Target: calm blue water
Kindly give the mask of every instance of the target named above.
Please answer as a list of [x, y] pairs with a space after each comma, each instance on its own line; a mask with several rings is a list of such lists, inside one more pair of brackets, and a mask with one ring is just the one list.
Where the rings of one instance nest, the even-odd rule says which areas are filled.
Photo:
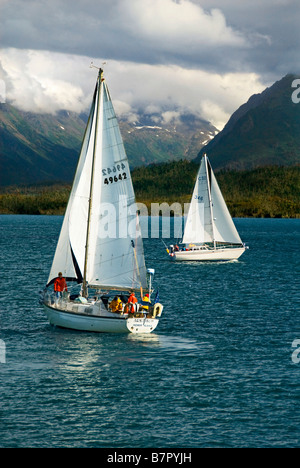
[[62, 220], [62, 217], [0, 216], [1, 244], [0, 337], [6, 348], [6, 362], [0, 363], [0, 447], [128, 447], [132, 448], [243, 447], [300, 447], [300, 365], [292, 362], [293, 340], [300, 339], [299, 296], [299, 260], [300, 220], [264, 219], [235, 219], [241, 238], [251, 246], [238, 262], [223, 264], [179, 264], [168, 262], [161, 239], [144, 239], [147, 266], [157, 269], [155, 279], [160, 288], [160, 299], [165, 306], [163, 318], [155, 334], [147, 336], [80, 333], [50, 327], [38, 302], [38, 292], [46, 282]]

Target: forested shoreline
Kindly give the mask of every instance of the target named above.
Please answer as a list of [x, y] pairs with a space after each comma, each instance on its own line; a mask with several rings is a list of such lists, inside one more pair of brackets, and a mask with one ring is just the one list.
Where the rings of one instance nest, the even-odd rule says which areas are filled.
[[[289, 167], [269, 166], [246, 171], [220, 171], [215, 174], [229, 209], [233, 217], [300, 218], [300, 165]], [[184, 160], [183, 161], [152, 165], [138, 168], [132, 171], [132, 178], [137, 201], [146, 205], [150, 211], [151, 203], [179, 203], [183, 205], [190, 202], [198, 167], [195, 163]], [[0, 214], [6, 214], [60, 215], [64, 214], [70, 191], [71, 185], [52, 184], [43, 186], [14, 187], [2, 188], [0, 195]]]

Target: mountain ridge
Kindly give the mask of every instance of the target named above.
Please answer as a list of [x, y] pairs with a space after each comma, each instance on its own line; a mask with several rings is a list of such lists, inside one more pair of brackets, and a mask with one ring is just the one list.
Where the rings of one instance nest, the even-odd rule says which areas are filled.
[[205, 152], [209, 157], [215, 170], [223, 169], [236, 170], [245, 170], [268, 165], [277, 165], [292, 166], [300, 163], [300, 105], [292, 101], [293, 88], [292, 83], [300, 76], [288, 74], [261, 93], [252, 95], [246, 103], [241, 106], [234, 112], [222, 131], [204, 147], [200, 151], [195, 161], [198, 163]]
[[[24, 184], [61, 182], [68, 183], [72, 181], [76, 167], [88, 115], [74, 113], [62, 110], [54, 115], [48, 114], [39, 114], [22, 111], [8, 103], [0, 105], [0, 186]], [[145, 114], [138, 112], [136, 122], [130, 122], [125, 119], [119, 118], [119, 123], [129, 161], [132, 168], [143, 165], [181, 159], [183, 157], [191, 160], [195, 158], [199, 150], [206, 142], [214, 137], [218, 130], [208, 122], [191, 114], [176, 114], [176, 118], [166, 122], [160, 114]]]
[[[259, 94], [254, 95], [234, 112], [221, 132], [208, 122], [192, 114], [165, 109], [160, 113], [147, 114], [140, 110], [136, 112], [135, 122], [125, 117], [118, 119], [126, 150], [131, 168], [186, 159], [198, 163], [204, 152], [208, 154], [214, 170], [249, 170], [265, 166], [291, 166], [300, 164], [300, 103], [293, 102], [292, 96], [295, 91], [292, 83], [300, 76], [289, 74]], [[36, 114], [22, 111], [8, 103], [0, 103], [0, 186], [43, 184], [58, 182], [67, 184], [72, 181], [77, 163], [87, 118], [86, 114], [77, 114], [62, 110], [55, 114]]]

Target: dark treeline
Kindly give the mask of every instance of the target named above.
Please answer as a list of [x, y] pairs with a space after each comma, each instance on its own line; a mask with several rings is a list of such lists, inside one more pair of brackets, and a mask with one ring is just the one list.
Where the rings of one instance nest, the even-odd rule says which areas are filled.
[[[286, 167], [272, 166], [243, 171], [220, 171], [216, 173], [216, 177], [231, 214], [235, 217], [300, 217], [300, 166]], [[133, 172], [133, 178], [137, 199], [147, 204], [153, 201], [157, 202], [166, 201], [170, 203], [177, 202], [186, 203], [190, 200], [199, 166], [192, 162], [181, 161], [139, 168]]]
[[[288, 167], [273, 166], [244, 171], [221, 171], [216, 173], [218, 182], [232, 216], [237, 217], [300, 217], [300, 166]], [[149, 207], [151, 202], [188, 203], [190, 200], [198, 169], [198, 164], [184, 160], [138, 168], [131, 172], [137, 200], [144, 203]], [[0, 194], [0, 213], [15, 214], [63, 214], [65, 209], [69, 194], [70, 186], [51, 185], [53, 186], [36, 187], [12, 188], [4, 190]]]
[[38, 215], [42, 214], [51, 215], [60, 215], [64, 214], [71, 187], [67, 185], [48, 185], [50, 186], [26, 187], [10, 187], [0, 193], [0, 213], [5, 214], [23, 214]]

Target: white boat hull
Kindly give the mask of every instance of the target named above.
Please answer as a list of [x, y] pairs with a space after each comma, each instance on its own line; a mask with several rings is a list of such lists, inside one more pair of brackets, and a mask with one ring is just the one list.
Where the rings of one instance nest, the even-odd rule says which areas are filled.
[[171, 253], [170, 256], [171, 260], [176, 261], [229, 261], [238, 259], [245, 251], [245, 247], [241, 247], [239, 248], [219, 248], [215, 250], [207, 249], [180, 251]]
[[150, 333], [155, 330], [160, 320], [156, 318], [134, 317], [128, 317], [107, 312], [107, 314], [99, 313], [97, 315], [94, 313], [93, 307], [87, 307], [91, 311], [86, 314], [87, 305], [76, 305], [77, 311], [73, 305], [74, 310], [63, 310], [60, 304], [51, 306], [43, 303], [43, 306], [47, 317], [51, 325], [74, 330], [91, 332], [126, 333]]

